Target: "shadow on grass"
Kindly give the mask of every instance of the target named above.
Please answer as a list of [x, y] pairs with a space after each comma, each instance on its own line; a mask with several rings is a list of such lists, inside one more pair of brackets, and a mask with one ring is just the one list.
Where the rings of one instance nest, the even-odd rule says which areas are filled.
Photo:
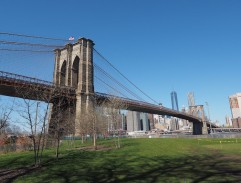
[[193, 183], [200, 182], [241, 182], [241, 160], [234, 157], [228, 157], [217, 153], [206, 155], [191, 155], [183, 157], [165, 157], [163, 156], [147, 157], [136, 156], [134, 151], [121, 152], [113, 150], [108, 152], [100, 152], [74, 151], [70, 152], [64, 156], [58, 161], [51, 161], [43, 165], [41, 169], [36, 169], [32, 171], [27, 171], [11, 179], [11, 181], [17, 179], [17, 182], [102, 182], [104, 183], [111, 182], [186, 182], [184, 183], [193, 182]]

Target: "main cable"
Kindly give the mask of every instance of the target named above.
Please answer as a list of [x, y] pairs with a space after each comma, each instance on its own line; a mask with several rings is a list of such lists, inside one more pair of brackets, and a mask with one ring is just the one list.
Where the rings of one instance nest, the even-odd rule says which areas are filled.
[[16, 36], [23, 37], [34, 38], [43, 39], [52, 40], [67, 41], [71, 41], [67, 39], [57, 38], [44, 37], [40, 36], [27, 35], [23, 34], [10, 33], [4, 32], [0, 32], [0, 35], [5, 35]]
[[14, 45], [18, 45], [33, 46], [45, 47], [56, 48], [62, 47], [64, 46], [56, 45], [41, 44], [40, 44], [25, 42], [18, 42], [12, 41], [0, 40], [0, 44]]
[[[116, 71], [131, 84], [138, 90], [147, 97], [154, 102], [158, 104], [158, 102], [153, 99], [138, 87], [123, 74], [112, 64], [101, 54], [94, 48], [93, 50], [104, 60]], [[4, 35], [17, 36], [21, 37], [36, 38], [41, 39], [54, 40], [69, 41], [67, 42], [71, 41], [67, 39], [55, 38], [46, 37], [38, 36], [28, 35], [22, 34], [10, 33], [4, 32], [0, 32], [0, 35]], [[50, 51], [30, 50], [19, 50], [15, 49], [15, 50], [6, 49], [2, 49], [0, 50], [11, 51], [22, 51], [39, 52], [50, 52]]]
[[54, 51], [46, 50], [35, 50], [21, 49], [14, 49], [0, 48], [0, 51], [6, 51], [21, 52], [31, 52], [46, 53], [50, 53]]

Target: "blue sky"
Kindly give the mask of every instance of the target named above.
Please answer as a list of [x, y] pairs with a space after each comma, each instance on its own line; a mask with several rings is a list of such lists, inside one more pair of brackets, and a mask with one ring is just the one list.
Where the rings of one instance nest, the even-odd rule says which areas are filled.
[[[100, 1], [96, 0], [71, 0], [67, 1], [55, 0], [30, 1], [30, 0], [15, 1], [3, 0], [0, 4], [0, 32], [9, 32], [42, 36], [63, 38], [74, 37], [86, 37], [91, 39], [96, 43], [95, 48], [107, 58], [132, 81], [157, 101], [162, 102], [164, 106], [171, 107], [171, 101], [170, 94], [173, 89], [177, 92], [179, 103], [179, 109], [183, 105], [187, 106], [187, 92], [194, 91], [196, 103], [201, 104], [209, 103], [211, 119], [225, 123], [225, 115], [231, 116], [228, 100], [228, 96], [241, 91], [241, 86], [240, 82], [241, 76], [241, 1], [237, 0], [143, 0], [104, 0]], [[29, 72], [23, 69], [23, 62], [12, 62], [8, 54], [7, 63], [0, 59], [0, 70], [5, 69], [13, 71], [22, 68], [23, 74], [36, 76], [45, 79], [52, 80], [53, 59], [51, 55], [35, 58], [35, 62], [27, 62]]]

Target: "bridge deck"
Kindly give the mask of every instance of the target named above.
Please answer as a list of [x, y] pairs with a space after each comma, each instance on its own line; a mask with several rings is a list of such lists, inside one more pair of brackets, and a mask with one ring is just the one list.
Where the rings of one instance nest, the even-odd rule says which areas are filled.
[[179, 118], [188, 120], [194, 122], [201, 122], [201, 119], [195, 116], [189, 115], [189, 114], [177, 111], [161, 106], [152, 104], [145, 102], [134, 100], [126, 98], [119, 97], [102, 93], [100, 93], [96, 92], [95, 94], [99, 100], [105, 101], [112, 98], [116, 98], [119, 99], [127, 104], [129, 110], [135, 111], [148, 113], [153, 114], [165, 115], [172, 116]]
[[[34, 78], [19, 75], [11, 73], [0, 71], [0, 95], [2, 95], [14, 97], [18, 97], [22, 98], [24, 93], [26, 98], [36, 100], [49, 101], [49, 98], [53, 97], [53, 95], [58, 95], [64, 97], [71, 97], [72, 99], [76, 99], [76, 92], [74, 88], [70, 87], [61, 86], [61, 87], [57, 86], [53, 83], [46, 81], [41, 80]], [[145, 102], [115, 96], [96, 92], [95, 95], [97, 100], [106, 101], [111, 98], [117, 98], [127, 104], [129, 110], [148, 113], [155, 114], [173, 116], [179, 118], [188, 120], [192, 122], [203, 122], [200, 118], [189, 114], [177, 111], [161, 106], [152, 104]], [[215, 128], [216, 126], [211, 125]]]
[[24, 98], [33, 100], [48, 101], [50, 97], [57, 96], [75, 97], [75, 89], [68, 87], [61, 86], [61, 87], [56, 86], [55, 84], [47, 81], [41, 80], [34, 78], [24, 76], [6, 72], [0, 71], [0, 95], [4, 95], [6, 96]]

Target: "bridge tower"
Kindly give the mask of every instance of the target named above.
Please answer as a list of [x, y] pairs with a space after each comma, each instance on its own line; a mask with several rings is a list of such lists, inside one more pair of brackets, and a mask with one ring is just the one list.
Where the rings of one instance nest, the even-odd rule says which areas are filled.
[[193, 106], [189, 106], [189, 112], [192, 116], [193, 115], [197, 117], [200, 117], [202, 119], [202, 123], [197, 122], [193, 122], [193, 134], [208, 134], [207, 128], [207, 124], [205, 118], [204, 108], [203, 105], [197, 105]]
[[[67, 110], [67, 108], [71, 107], [72, 112], [74, 116], [71, 116], [75, 119], [71, 119], [75, 122], [81, 118], [81, 114], [87, 111], [89, 107], [93, 106], [93, 101], [91, 96], [94, 94], [93, 65], [93, 48], [94, 44], [92, 40], [84, 38], [80, 38], [76, 43], [72, 44], [68, 44], [62, 49], [55, 49], [55, 57], [54, 78], [53, 76], [54, 83], [58, 86], [62, 86], [72, 87], [76, 89], [76, 97], [73, 104], [66, 104], [66, 106], [61, 107], [61, 110]], [[52, 119], [54, 119], [54, 115], [59, 101], [52, 103], [51, 115], [50, 119], [51, 117], [50, 124]], [[72, 130], [77, 130], [76, 124]]]

